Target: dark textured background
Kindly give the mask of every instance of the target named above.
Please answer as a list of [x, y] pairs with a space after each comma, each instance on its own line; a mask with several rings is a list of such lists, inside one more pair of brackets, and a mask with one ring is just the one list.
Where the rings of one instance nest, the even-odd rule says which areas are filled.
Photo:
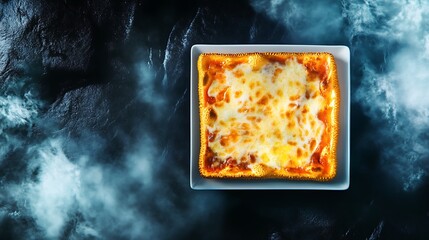
[[[0, 239], [327, 239], [427, 239], [429, 235], [429, 99], [426, 92], [429, 87], [429, 6], [423, 1], [288, 1], [284, 0], [240, 1], [107, 1], [49, 1], [1, 0], [0, 5]], [[189, 188], [189, 91], [190, 47], [197, 43], [338, 44], [350, 46], [352, 56], [351, 69], [352, 104], [351, 109], [351, 185], [348, 191], [194, 191]]]

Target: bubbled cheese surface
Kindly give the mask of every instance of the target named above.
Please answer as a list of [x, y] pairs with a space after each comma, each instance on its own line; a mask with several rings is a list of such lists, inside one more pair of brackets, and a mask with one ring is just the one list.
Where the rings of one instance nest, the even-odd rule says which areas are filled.
[[[261, 163], [276, 169], [288, 167], [294, 168], [309, 165], [312, 153], [319, 144], [325, 127], [324, 123], [316, 117], [326, 103], [319, 90], [320, 79], [307, 80], [307, 69], [295, 59], [289, 59], [283, 65], [277, 62], [267, 61], [255, 64], [258, 59], [250, 58], [248, 62], [241, 63], [231, 69], [226, 68], [220, 81], [213, 81], [207, 91], [208, 96], [215, 97], [217, 102], [210, 107], [216, 117], [207, 127], [208, 131], [215, 137], [207, 144], [222, 162], [230, 158], [234, 159], [238, 162], [250, 162], [249, 169]], [[251, 162], [249, 158], [253, 158]]]

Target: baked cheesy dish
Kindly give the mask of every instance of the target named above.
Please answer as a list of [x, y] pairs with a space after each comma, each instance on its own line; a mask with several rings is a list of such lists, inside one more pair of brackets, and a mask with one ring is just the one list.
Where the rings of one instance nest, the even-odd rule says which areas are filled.
[[336, 173], [336, 149], [339, 127], [339, 113], [340, 95], [335, 62], [331, 53], [287, 53], [201, 54], [198, 60], [198, 80], [201, 142], [199, 161], [199, 169], [202, 176], [214, 178], [234, 178], [238, 177], [259, 178], [278, 178], [307, 179], [321, 181], [332, 179]]

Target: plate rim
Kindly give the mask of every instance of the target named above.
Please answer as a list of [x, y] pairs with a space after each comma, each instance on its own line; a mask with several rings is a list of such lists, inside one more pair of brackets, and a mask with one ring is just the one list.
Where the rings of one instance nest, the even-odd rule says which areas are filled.
[[[191, 47], [190, 61], [191, 59], [190, 70], [190, 187], [195, 190], [347, 190], [350, 185], [350, 50], [348, 46], [344, 45], [302, 45], [280, 44], [196, 44]], [[196, 64], [199, 54], [208, 52], [225, 53], [260, 52], [328, 52], [334, 55], [337, 65], [337, 73], [346, 79], [340, 82], [341, 96], [341, 101], [346, 103], [340, 106], [340, 112], [341, 124], [340, 131], [339, 144], [341, 144], [341, 153], [337, 153], [337, 157], [345, 158], [345, 162], [342, 162], [341, 169], [337, 168], [337, 176], [331, 181], [324, 182], [310, 181], [300, 181], [284, 179], [258, 179], [254, 180], [244, 179], [212, 179], [204, 178], [199, 174], [198, 161], [200, 148], [199, 129], [199, 114], [197, 85], [198, 83], [197, 68]]]

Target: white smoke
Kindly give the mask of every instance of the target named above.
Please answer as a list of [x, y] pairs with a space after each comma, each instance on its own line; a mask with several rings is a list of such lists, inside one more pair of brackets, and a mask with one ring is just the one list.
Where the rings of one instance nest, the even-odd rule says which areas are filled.
[[370, 0], [356, 1], [344, 1], [340, 3], [332, 1], [304, 1], [294, 2], [282, 0], [268, 0], [258, 1], [254, 0], [252, 4], [256, 11], [264, 13], [269, 17], [283, 24], [293, 37], [289, 37], [293, 43], [313, 43], [320, 44], [329, 43], [340, 44], [344, 39], [348, 40], [352, 55], [352, 74], [362, 71], [362, 78], [352, 77], [352, 81], [359, 83], [357, 89], [352, 89], [352, 97], [364, 107], [366, 114], [372, 118], [379, 128], [374, 131], [373, 140], [378, 142], [383, 149], [381, 165], [393, 176], [397, 177], [404, 190], [411, 190], [417, 187], [429, 172], [429, 141], [427, 133], [429, 129], [429, 99], [426, 94], [429, 87], [429, 20], [429, 5], [425, 1], [411, 0], [377, 1]]
[[167, 108], [167, 100], [162, 92], [160, 88], [160, 84], [157, 80], [157, 70], [154, 64], [153, 60], [154, 56], [153, 53], [154, 49], [150, 49], [142, 54], [148, 60], [139, 62], [135, 67], [138, 77], [138, 100], [146, 104], [153, 111], [154, 115], [153, 116], [160, 120], [163, 116], [162, 114], [164, 113], [163, 109]]
[[76, 210], [82, 213], [84, 219], [79, 222], [76, 233], [79, 236], [88, 236], [104, 238], [111, 237], [133, 239], [146, 238], [150, 239], [155, 237], [158, 233], [161, 237], [163, 232], [158, 232], [158, 226], [145, 214], [151, 210], [141, 205], [145, 202], [155, 200], [151, 198], [155, 193], [149, 187], [155, 182], [153, 174], [157, 174], [157, 169], [152, 168], [152, 163], [157, 155], [156, 148], [150, 140], [143, 140], [141, 147], [138, 152], [134, 153], [131, 151], [126, 159], [126, 165], [123, 167], [111, 167], [104, 165], [91, 163], [88, 158], [81, 161], [81, 188], [77, 200], [78, 205]]
[[[219, 197], [214, 197], [209, 194], [195, 194], [189, 187], [189, 173], [185, 172], [188, 160], [186, 154], [169, 153], [171, 147], [163, 140], [167, 128], [171, 128], [171, 117], [183, 102], [183, 95], [179, 100], [171, 98], [159, 80], [150, 49], [135, 66], [136, 89], [122, 98], [129, 98], [131, 106], [141, 112], [134, 112], [126, 107], [120, 111], [131, 118], [137, 118], [139, 123], [133, 129], [138, 139], [128, 136], [120, 123], [114, 125], [114, 131], [121, 132], [121, 140], [125, 143], [127, 151], [112, 160], [107, 152], [108, 144], [97, 132], [83, 127], [79, 129], [82, 137], [72, 138], [60, 129], [52, 129], [56, 124], [50, 124], [50, 129], [39, 128], [43, 133], [38, 141], [29, 140], [32, 127], [47, 123], [50, 119], [45, 118], [42, 124], [39, 119], [43, 114], [41, 100], [31, 91], [24, 91], [23, 85], [12, 83], [9, 87], [15, 94], [4, 94], [0, 99], [0, 124], [2, 151], [1, 160], [19, 146], [24, 153], [16, 161], [22, 162], [23, 169], [19, 181], [12, 183], [6, 182], [0, 189], [0, 220], [5, 218], [26, 219], [31, 223], [22, 234], [29, 239], [84, 239], [170, 239], [181, 236], [189, 230], [190, 225], [199, 224], [199, 219], [216, 210], [221, 202]], [[14, 135], [14, 130], [20, 128], [27, 130]], [[154, 126], [162, 125], [166, 128], [154, 131]], [[101, 158], [106, 158], [116, 164], [107, 164]], [[99, 144], [93, 143], [99, 139]], [[206, 208], [208, 203], [212, 208]]]
[[20, 137], [13, 134], [8, 134], [4, 131], [13, 131], [13, 129], [22, 128], [28, 128], [32, 124], [38, 113], [40, 106], [39, 102], [35, 100], [33, 94], [29, 91], [22, 96], [12, 95], [7, 95], [3, 97], [0, 97], [0, 144], [2, 145], [0, 149], [0, 164], [7, 153], [15, 149], [21, 147], [25, 140]]
[[[44, 102], [38, 98], [38, 89], [31, 83], [32, 79], [25, 77], [11, 77], [7, 78], [0, 78], [0, 81], [3, 80], [3, 84], [0, 88], [0, 170], [2, 174], [6, 174], [8, 170], [8, 163], [10, 167], [10, 162], [5, 162], [5, 159], [11, 160], [15, 160], [9, 157], [17, 153], [21, 153], [25, 152], [25, 146], [27, 142], [32, 142], [31, 137], [33, 133], [32, 127], [37, 120], [41, 109], [44, 107]], [[14, 164], [19, 166], [21, 160], [16, 160]]]
[[[57, 239], [65, 236], [69, 239], [93, 238], [98, 239], [114, 238], [137, 239], [170, 239], [182, 232], [186, 228], [216, 209], [220, 203], [220, 199], [204, 195], [189, 195], [191, 191], [188, 187], [188, 176], [184, 176], [180, 170], [174, 170], [176, 164], [166, 162], [166, 154], [155, 144], [153, 136], [143, 136], [134, 146], [130, 146], [129, 152], [123, 160], [125, 164], [114, 166], [98, 163], [95, 159], [79, 154], [72, 158], [63, 151], [67, 148], [65, 141], [59, 138], [49, 139], [38, 145], [34, 145], [28, 150], [35, 156], [30, 159], [27, 171], [28, 175], [35, 175], [18, 184], [6, 184], [9, 196], [17, 202], [19, 210], [0, 208], [2, 216], [7, 215], [11, 217], [30, 217], [41, 231], [41, 237], [49, 239]], [[211, 208], [207, 209], [205, 204], [210, 204]], [[29, 229], [28, 236], [34, 233]], [[181, 192], [179, 198], [177, 190]]]
[[[8, 189], [15, 192], [10, 194], [18, 203], [20, 207], [20, 213], [27, 215], [34, 219], [36, 224], [43, 231], [42, 235], [49, 239], [57, 239], [64, 235], [71, 222], [75, 222], [72, 233], [68, 234], [68, 238], [75, 239], [90, 237], [101, 239], [112, 237], [117, 237], [130, 239], [151, 238], [164, 235], [145, 213], [148, 209], [139, 210], [139, 205], [146, 200], [141, 198], [148, 198], [147, 194], [152, 196], [157, 189], [152, 189], [153, 178], [152, 171], [157, 171], [151, 167], [149, 162], [154, 159], [153, 150], [154, 146], [149, 142], [145, 142], [142, 148], [136, 153], [130, 153], [129, 160], [124, 168], [116, 168], [100, 164], [86, 156], [81, 156], [73, 161], [62, 151], [66, 147], [61, 139], [51, 139], [39, 145], [33, 145], [29, 151], [35, 153], [28, 167], [28, 173], [37, 172], [37, 180], [28, 179], [19, 185], [9, 185]], [[133, 192], [129, 192], [132, 185], [140, 186]]]
[[5, 129], [9, 128], [16, 127], [27, 124], [37, 115], [38, 111], [38, 107], [32, 100], [33, 96], [32, 96], [31, 92], [27, 92], [24, 96], [24, 98], [19, 97], [10, 95], [5, 97], [0, 97], [0, 120], [4, 123], [0, 125], [0, 135]]
[[[351, 26], [349, 34], [352, 38], [374, 34], [379, 44], [379, 49], [372, 49], [377, 53], [385, 56], [381, 71], [364, 56], [362, 58], [364, 69], [360, 87], [356, 92], [355, 98], [364, 106], [368, 114], [376, 121], [384, 121], [389, 123], [376, 133], [382, 136], [381, 145], [385, 147], [382, 152], [383, 160], [382, 164], [394, 175], [398, 176], [404, 190], [411, 190], [417, 187], [428, 173], [429, 150], [428, 140], [425, 134], [429, 129], [429, 100], [426, 96], [429, 88], [429, 81], [427, 39], [429, 35], [429, 6], [420, 1], [397, 1], [380, 2], [366, 1], [362, 3], [352, 3], [344, 12], [349, 18]], [[355, 39], [351, 39], [351, 45], [363, 46], [365, 43]], [[392, 43], [398, 48], [387, 50]], [[353, 15], [359, 13], [360, 19]]]
[[[30, 129], [36, 123], [40, 113], [40, 101], [32, 91], [13, 95], [2, 94], [0, 101], [1, 159], [17, 147], [29, 150], [22, 160], [28, 162], [26, 177], [15, 183], [1, 183], [0, 193], [0, 217], [21, 218], [29, 219], [28, 239], [46, 238], [91, 239], [179, 239], [182, 233], [203, 225], [198, 225], [201, 219], [214, 223], [221, 215], [222, 199], [207, 192], [193, 192], [188, 188], [187, 155], [176, 152], [165, 139], [175, 137], [164, 133], [182, 127], [167, 120], [172, 112], [180, 111], [181, 100], [173, 99], [167, 90], [162, 88], [162, 81], [181, 77], [166, 74], [165, 80], [159, 78], [156, 71], [169, 61], [180, 61], [167, 54], [156, 66], [152, 58], [154, 50], [149, 50], [140, 63], [136, 64], [137, 86], [135, 96], [123, 96], [137, 99], [132, 102], [140, 112], [131, 112], [125, 108], [121, 114], [140, 120], [140, 124], [131, 129], [138, 135], [138, 139], [124, 137], [123, 141], [128, 143], [126, 153], [106, 163], [99, 159], [111, 157], [105, 148], [91, 149], [92, 143], [85, 139], [72, 139], [66, 135], [46, 133], [47, 137], [40, 143], [30, 141], [31, 137], [18, 135], [12, 131], [18, 128]], [[333, 43], [346, 39], [351, 47], [354, 73], [362, 70], [362, 77], [351, 79], [360, 86], [353, 91], [354, 99], [358, 101], [380, 129], [374, 130], [374, 139], [378, 139], [383, 147], [383, 164], [390, 166], [404, 190], [411, 190], [417, 187], [428, 174], [429, 121], [428, 116], [429, 99], [425, 93], [428, 86], [429, 43], [428, 24], [428, 6], [418, 1], [345, 1], [341, 3], [334, 1], [308, 1], [292, 2], [284, 0], [255, 1], [251, 3], [257, 12], [261, 12], [281, 23], [291, 34], [294, 43]], [[216, 240], [217, 224], [207, 225], [206, 230]], [[152, 122], [164, 128], [153, 130]], [[79, 129], [93, 135], [98, 134], [87, 129]], [[112, 131], [123, 131], [116, 124]], [[172, 41], [167, 48], [177, 49]], [[174, 143], [185, 147], [187, 143]], [[185, 48], [177, 50], [185, 52]]]
[[341, 12], [341, 6], [334, 2], [324, 1], [307, 1], [309, 0], [299, 1], [271, 0], [252, 0], [251, 4], [257, 12], [262, 12], [268, 17], [273, 19], [277, 22], [281, 23], [289, 31], [289, 39], [294, 43], [315, 43], [317, 44], [330, 43], [341, 36], [341, 32], [340, 31], [343, 19]]
[[30, 209], [38, 225], [44, 229], [48, 238], [54, 238], [60, 236], [62, 230], [69, 215], [74, 213], [69, 212], [76, 203], [76, 199], [80, 193], [80, 171], [79, 167], [69, 161], [62, 149], [60, 140], [56, 139], [52, 139], [40, 146], [35, 146], [37, 154], [31, 162], [41, 169], [38, 181], [29, 183], [28, 201]]

